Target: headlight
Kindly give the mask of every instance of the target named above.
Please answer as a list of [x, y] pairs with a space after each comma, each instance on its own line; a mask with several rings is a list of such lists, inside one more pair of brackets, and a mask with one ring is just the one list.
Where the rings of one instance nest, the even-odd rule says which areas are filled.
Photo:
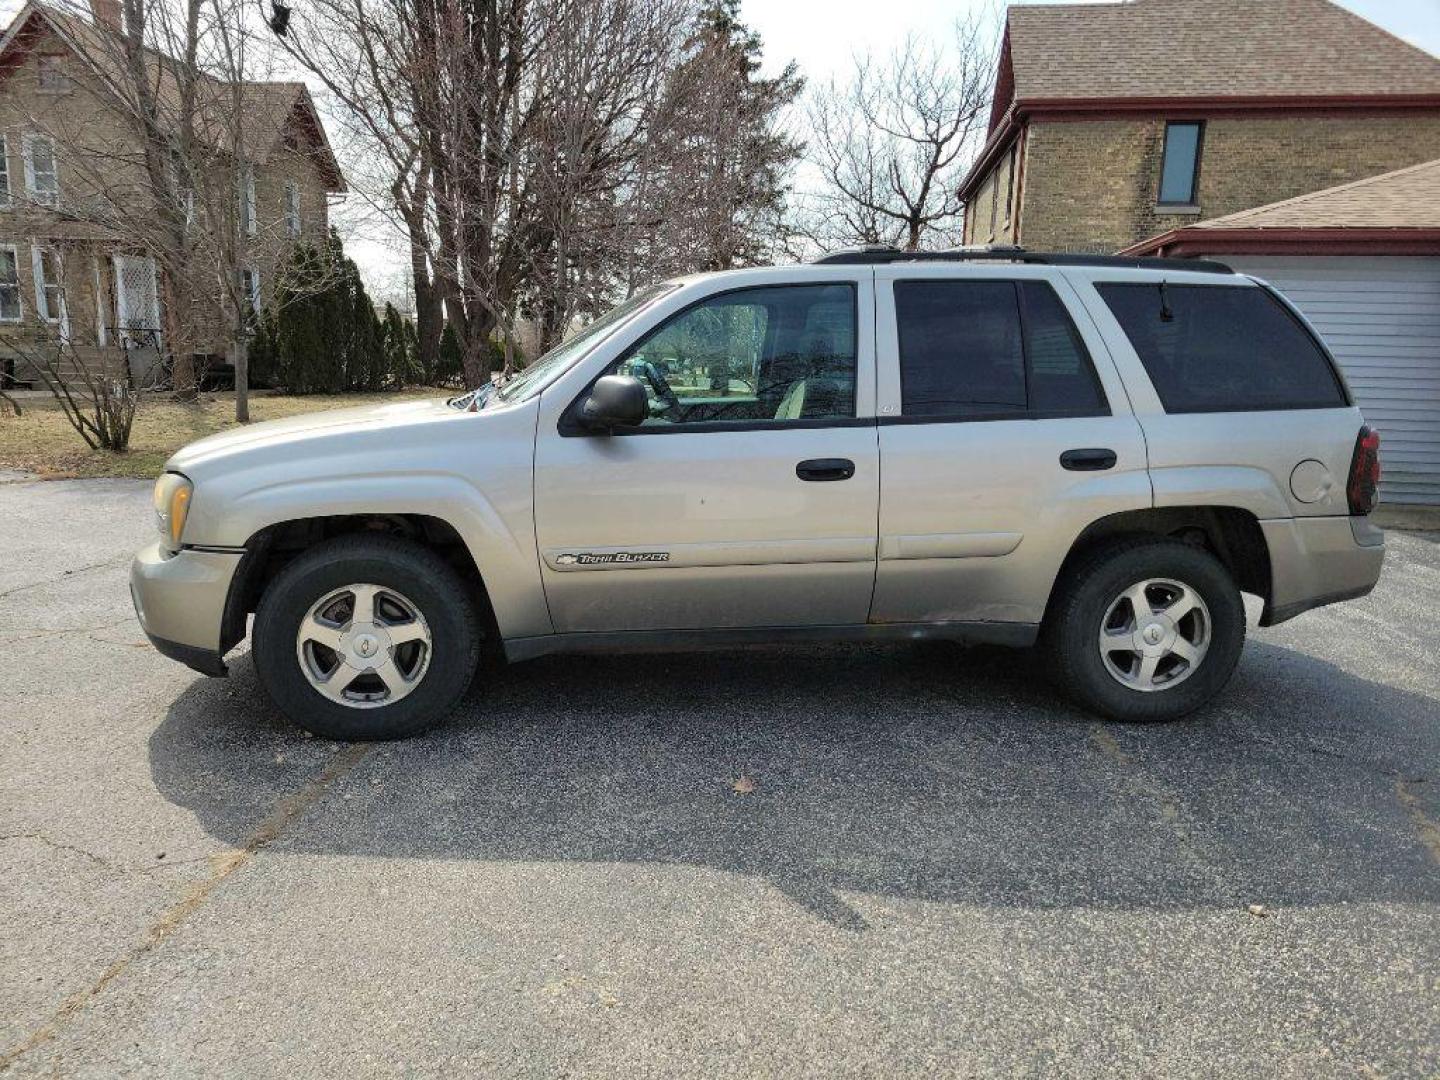
[[181, 539], [192, 496], [193, 486], [190, 480], [178, 473], [164, 473], [158, 479], [153, 490], [153, 504], [157, 528], [166, 547], [172, 551], [178, 551], [181, 545]]

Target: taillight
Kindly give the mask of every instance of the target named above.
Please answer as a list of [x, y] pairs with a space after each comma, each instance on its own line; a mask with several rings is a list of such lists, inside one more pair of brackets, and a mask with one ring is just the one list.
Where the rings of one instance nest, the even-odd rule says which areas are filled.
[[1353, 453], [1347, 485], [1347, 497], [1351, 515], [1368, 515], [1374, 510], [1381, 473], [1381, 468], [1379, 455], [1380, 439], [1379, 433], [1367, 425], [1360, 429]]

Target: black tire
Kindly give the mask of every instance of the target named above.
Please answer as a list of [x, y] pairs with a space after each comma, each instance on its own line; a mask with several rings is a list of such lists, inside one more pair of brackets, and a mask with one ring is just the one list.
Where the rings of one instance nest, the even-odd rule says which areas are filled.
[[[1239, 590], [1227, 570], [1211, 553], [1193, 545], [1169, 539], [1139, 538], [1109, 544], [1080, 559], [1061, 581], [1045, 627], [1045, 643], [1060, 687], [1083, 708], [1106, 718], [1130, 722], [1161, 722], [1180, 718], [1211, 702], [1231, 679], [1245, 640], [1245, 611]], [[1210, 613], [1210, 645], [1190, 676], [1170, 687], [1148, 692], [1127, 687], [1107, 670], [1097, 641], [1109, 606], [1125, 589], [1148, 579], [1170, 579], [1184, 584], [1199, 593]]]
[[[410, 737], [441, 720], [452, 711], [467, 688], [478, 664], [481, 635], [477, 615], [466, 582], [436, 553], [419, 545], [394, 537], [354, 535], [335, 538], [309, 549], [284, 568], [268, 585], [257, 609], [252, 632], [252, 652], [259, 680], [279, 709], [294, 723], [319, 736], [340, 741], [376, 741]], [[331, 592], [364, 582], [396, 590], [416, 606], [429, 627], [431, 638], [429, 661], [416, 687], [398, 701], [369, 708], [353, 708], [328, 698], [310, 684], [297, 655], [297, 631], [312, 606]]]

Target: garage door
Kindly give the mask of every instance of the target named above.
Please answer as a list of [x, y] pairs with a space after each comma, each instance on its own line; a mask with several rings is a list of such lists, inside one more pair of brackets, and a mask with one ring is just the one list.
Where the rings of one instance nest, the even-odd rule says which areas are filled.
[[1372, 257], [1272, 257], [1215, 255], [1238, 270], [1264, 278], [1285, 293], [1319, 329], [1339, 361], [1366, 419], [1381, 430], [1384, 471], [1382, 498], [1391, 503], [1440, 504], [1440, 258]]

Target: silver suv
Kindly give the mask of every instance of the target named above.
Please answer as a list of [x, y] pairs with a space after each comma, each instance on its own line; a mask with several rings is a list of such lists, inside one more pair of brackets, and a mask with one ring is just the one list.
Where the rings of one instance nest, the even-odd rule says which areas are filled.
[[517, 661], [545, 654], [774, 641], [951, 639], [1050, 649], [1061, 687], [1086, 710], [1124, 720], [1171, 720], [1211, 701], [1231, 677], [1246, 633], [1242, 591], [1263, 600], [1262, 627], [1373, 589], [1383, 561], [1383, 533], [1369, 521], [1379, 477], [1378, 448], [1328, 352], [1304, 319], [1269, 286], [1216, 264], [976, 250], [920, 254], [883, 249], [839, 253], [813, 264], [684, 277], [638, 293], [500, 387], [440, 401], [404, 402], [267, 423], [195, 442], [172, 458], [154, 490], [159, 539], [136, 557], [131, 585], [140, 622], [158, 649], [208, 675], [221, 675], [253, 612], [253, 659], [263, 687], [294, 722], [329, 738], [376, 739], [411, 735], [453, 709], [486, 651]]

